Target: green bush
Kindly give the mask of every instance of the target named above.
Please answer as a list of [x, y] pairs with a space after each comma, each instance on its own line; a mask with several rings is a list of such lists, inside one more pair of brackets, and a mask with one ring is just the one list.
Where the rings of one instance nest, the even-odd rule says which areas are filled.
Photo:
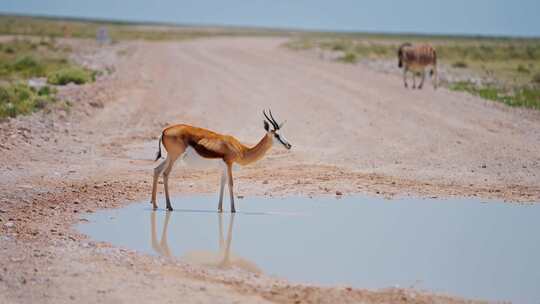
[[469, 82], [458, 82], [451, 85], [449, 89], [457, 91], [464, 91], [488, 100], [498, 101], [514, 107], [523, 107], [536, 109], [540, 110], [540, 88], [527, 86], [515, 88], [511, 90], [507, 90], [501, 87], [497, 87], [492, 85], [482, 86], [477, 86]]
[[331, 49], [334, 51], [344, 51], [346, 50], [348, 46], [346, 44], [337, 42], [337, 43], [332, 46]]
[[43, 76], [45, 72], [45, 67], [35, 59], [30, 56], [23, 56], [25, 57], [18, 58], [13, 64], [11, 68], [13, 70], [26, 77], [30, 77]]
[[338, 59], [340, 61], [347, 63], [356, 63], [358, 59], [356, 54], [352, 52], [346, 52], [343, 56]]
[[15, 49], [13, 47], [7, 46], [9, 47], [4, 48], [4, 52], [8, 54], [13, 54], [15, 53]]
[[506, 103], [512, 106], [518, 106], [530, 108], [540, 109], [540, 88], [536, 87], [522, 87], [524, 88], [517, 89], [512, 96]]
[[466, 62], [462, 61], [457, 61], [452, 64], [453, 69], [454, 68], [467, 68], [468, 66], [468, 64]]
[[67, 68], [63, 68], [48, 75], [47, 80], [48, 84], [59, 85], [65, 85], [71, 82], [78, 84], [82, 84], [96, 80], [95, 79], [95, 73], [86, 69], [78, 67], [71, 67]]
[[540, 72], [536, 73], [532, 78], [532, 82], [538, 84], [540, 84]]
[[17, 70], [32, 69], [36, 68], [40, 66], [38, 62], [33, 58], [29, 56], [25, 56], [16, 60], [13, 66], [13, 68]]
[[7, 117], [15, 117], [18, 115], [22, 115], [31, 113], [39, 109], [43, 108], [49, 103], [55, 100], [53, 95], [56, 91], [48, 87], [43, 87], [38, 91], [22, 83], [15, 83], [17, 84], [1, 85], [0, 88], [0, 119]]
[[530, 72], [530, 70], [523, 65], [521, 64], [519, 64], [517, 68], [517, 72], [525, 74], [529, 74]]

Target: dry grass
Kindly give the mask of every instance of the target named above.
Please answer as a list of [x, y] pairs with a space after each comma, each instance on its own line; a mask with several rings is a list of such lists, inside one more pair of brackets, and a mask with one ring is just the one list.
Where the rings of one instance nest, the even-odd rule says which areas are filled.
[[44, 37], [61, 37], [84, 38], [95, 39], [99, 29], [105, 27], [108, 31], [109, 35], [113, 42], [123, 40], [179, 40], [203, 37], [222, 36], [255, 35], [259, 36], [264, 35], [285, 35], [288, 33], [282, 31], [244, 28], [181, 27], [172, 25], [154, 24], [147, 24], [98, 20], [66, 19], [61, 19], [36, 17], [0, 15], [0, 35], [26, 35]]

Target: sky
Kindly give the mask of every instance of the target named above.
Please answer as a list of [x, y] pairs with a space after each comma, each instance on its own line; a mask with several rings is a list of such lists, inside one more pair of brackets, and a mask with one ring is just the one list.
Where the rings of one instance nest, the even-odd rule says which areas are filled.
[[223, 0], [219, 1], [201, 0], [155, 0], [0, 0], [0, 12], [23, 14], [78, 17], [135, 21], [145, 21], [200, 25], [230, 25], [313, 30], [379, 32], [408, 33], [529, 36], [540, 37], [540, 0], [520, 0], [516, 1], [500, 0], [399, 0], [392, 1], [386, 0], [363, 1], [343, 0], [328, 1], [316, 0]]

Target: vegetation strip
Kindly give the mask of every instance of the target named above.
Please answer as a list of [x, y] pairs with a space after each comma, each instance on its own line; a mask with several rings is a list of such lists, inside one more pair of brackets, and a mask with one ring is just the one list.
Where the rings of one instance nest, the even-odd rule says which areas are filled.
[[[71, 62], [67, 59], [72, 50], [67, 46], [58, 44], [54, 38], [22, 39], [16, 37], [0, 43], [0, 119], [28, 114], [47, 107], [48, 105], [56, 102], [55, 94], [58, 90], [53, 86], [64, 85], [69, 83], [80, 84], [94, 81], [97, 73]], [[63, 105], [69, 106], [69, 102], [64, 102]]]

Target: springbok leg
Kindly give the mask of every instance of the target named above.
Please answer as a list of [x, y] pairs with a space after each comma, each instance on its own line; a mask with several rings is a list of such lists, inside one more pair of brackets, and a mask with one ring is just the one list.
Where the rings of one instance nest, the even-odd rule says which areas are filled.
[[235, 213], [234, 197], [233, 188], [233, 184], [232, 167], [232, 163], [228, 163], [227, 165], [228, 175], [228, 181], [230, 197], [231, 209], [231, 213]]
[[169, 176], [172, 170], [174, 164], [177, 158], [178, 157], [171, 157], [168, 163], [168, 165], [163, 174], [164, 184], [165, 193], [166, 199], [166, 208], [168, 211], [172, 211], [173, 209], [171, 204], [170, 199], [168, 184]]
[[158, 208], [157, 201], [157, 185], [159, 177], [163, 172], [168, 164], [169, 160], [170, 160], [168, 156], [163, 162], [154, 169], [153, 184], [151, 202], [152, 205], [154, 210]]
[[222, 212], [223, 210], [223, 206], [222, 208], [223, 203], [223, 199], [224, 189], [226, 178], [226, 170], [224, 167], [220, 180], [220, 190], [219, 197], [218, 212]]

